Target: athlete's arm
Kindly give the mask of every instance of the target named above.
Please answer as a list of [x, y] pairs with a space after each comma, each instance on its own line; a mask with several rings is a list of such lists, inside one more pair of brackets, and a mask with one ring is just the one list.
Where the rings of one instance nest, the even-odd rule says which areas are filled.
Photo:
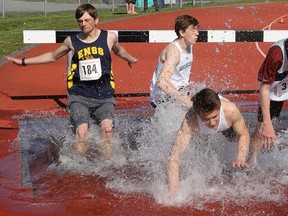
[[107, 40], [110, 51], [112, 49], [113, 52], [118, 56], [127, 61], [129, 66], [131, 67], [132, 64], [138, 62], [138, 59], [134, 57], [127, 52], [124, 47], [119, 44], [118, 41], [117, 35], [113, 32], [108, 32], [108, 38]]
[[180, 160], [181, 156], [187, 147], [190, 141], [191, 137], [193, 133], [191, 126], [190, 120], [188, 119], [186, 114], [185, 120], [184, 119], [180, 128], [177, 133], [177, 136], [171, 150], [169, 160], [168, 158], [167, 169], [168, 180], [170, 195], [172, 196], [176, 196], [178, 192], [179, 182], [179, 170]]
[[33, 57], [28, 58], [23, 61], [22, 59], [16, 58], [9, 56], [5, 56], [5, 58], [9, 61], [11, 61], [18, 65], [23, 65], [23, 63], [25, 63], [24, 65], [35, 64], [39, 64], [53, 62], [55, 61], [66, 54], [71, 50], [72, 50], [71, 40], [70, 37], [67, 37], [61, 45], [60, 47], [55, 50], [51, 52], [49, 52]]
[[259, 122], [258, 131], [258, 135], [260, 139], [264, 141], [264, 148], [270, 149], [271, 145], [274, 145], [276, 138], [275, 130], [274, 130], [270, 114], [270, 92], [271, 84], [274, 82], [277, 72], [281, 67], [283, 63], [283, 56], [281, 48], [278, 46], [272, 46], [269, 50], [265, 59], [260, 68], [258, 75], [258, 81], [261, 82], [259, 96], [259, 100], [263, 117], [263, 122]]
[[180, 100], [189, 107], [193, 106], [192, 105], [192, 102], [190, 97], [178, 91], [175, 87], [171, 82], [170, 79], [174, 71], [174, 70], [179, 63], [180, 59], [180, 55], [179, 51], [175, 45], [173, 44], [169, 44], [166, 48], [163, 66], [156, 84], [162, 91], [173, 98]]
[[228, 102], [229, 104], [229, 108], [227, 117], [232, 123], [233, 130], [234, 130], [238, 137], [238, 142], [237, 157], [235, 161], [233, 162], [232, 166], [235, 168], [245, 168], [249, 170], [250, 166], [246, 163], [246, 158], [250, 141], [250, 135], [245, 123], [245, 121], [240, 111], [234, 103]]
[[264, 141], [264, 147], [268, 149], [270, 149], [271, 145], [274, 145], [276, 138], [275, 130], [274, 129], [271, 118], [270, 113], [270, 86], [272, 85], [268, 84], [262, 83], [260, 87], [259, 98], [259, 100], [263, 117], [263, 122], [260, 123], [258, 130], [259, 137]]

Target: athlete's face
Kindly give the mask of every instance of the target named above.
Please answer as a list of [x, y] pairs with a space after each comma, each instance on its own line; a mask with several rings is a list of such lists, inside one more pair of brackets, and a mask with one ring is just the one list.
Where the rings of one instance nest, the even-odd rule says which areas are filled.
[[196, 27], [192, 25], [190, 25], [186, 30], [181, 32], [187, 44], [195, 44], [197, 40], [199, 35], [198, 29], [197, 25]]
[[77, 20], [79, 27], [84, 34], [86, 33], [90, 33], [96, 26], [98, 22], [98, 18], [94, 19], [95, 18], [91, 17], [86, 11], [81, 18], [77, 19]]
[[201, 112], [199, 115], [201, 119], [205, 124], [208, 127], [213, 129], [217, 129], [218, 125], [219, 125], [220, 111], [221, 110], [215, 110], [209, 113], [207, 113]]

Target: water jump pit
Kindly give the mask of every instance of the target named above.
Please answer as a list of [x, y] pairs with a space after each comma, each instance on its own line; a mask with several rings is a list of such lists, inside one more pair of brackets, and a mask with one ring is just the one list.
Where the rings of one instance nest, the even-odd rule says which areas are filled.
[[[19, 118], [19, 132], [17, 140], [20, 144], [22, 167], [22, 186], [33, 191], [31, 199], [49, 203], [66, 203], [72, 202], [74, 211], [77, 207], [81, 208], [81, 213], [104, 214], [120, 214], [143, 213], [143, 215], [161, 213], [171, 214], [171, 208], [175, 214], [189, 213], [224, 215], [228, 214], [243, 215], [250, 213], [257, 215], [285, 215], [288, 211], [288, 172], [288, 146], [286, 141], [288, 136], [287, 124], [288, 112], [284, 109], [275, 127], [278, 132], [277, 147], [269, 152], [262, 152], [258, 160], [259, 166], [250, 172], [233, 169], [231, 165], [235, 157], [237, 148], [235, 140], [229, 141], [221, 134], [195, 137], [190, 141], [196, 143], [194, 150], [191, 144], [181, 161], [181, 178], [179, 195], [174, 198], [169, 198], [166, 171], [166, 163], [175, 134], [181, 122], [180, 116], [185, 113], [168, 111], [155, 113], [158, 117], [151, 115], [128, 115], [123, 113], [116, 115], [114, 135], [114, 154], [111, 160], [106, 160], [100, 157], [97, 150], [101, 142], [99, 136], [97, 126], [93, 125], [90, 129], [89, 143], [90, 147], [86, 157], [80, 157], [72, 148], [73, 136], [68, 117], [47, 117], [27, 116]], [[256, 120], [256, 112], [243, 112], [251, 134], [254, 128]], [[166, 119], [158, 120], [165, 115]]]
[[[283, 112], [276, 126], [278, 132], [277, 147], [269, 152], [263, 152], [259, 158], [259, 167], [249, 173], [243, 170], [235, 170], [230, 167], [236, 153], [236, 142], [225, 139], [221, 134], [207, 137], [196, 137], [190, 141], [195, 143], [195, 149], [190, 146], [181, 161], [181, 180], [179, 196], [173, 199], [168, 198], [166, 167], [166, 161], [181, 118], [173, 112], [166, 111], [159, 122], [148, 115], [135, 115], [119, 112], [115, 124], [115, 153], [110, 161], [105, 160], [98, 156], [99, 137], [96, 126], [91, 127], [90, 149], [86, 157], [78, 157], [71, 146], [73, 136], [68, 118], [54, 115], [28, 115], [19, 117], [18, 127], [11, 124], [11, 128], [2, 130], [0, 136], [4, 138], [1, 162], [0, 193], [2, 200], [0, 204], [0, 215], [58, 215], [146, 215], [282, 215], [288, 214], [287, 144], [287, 111]], [[175, 16], [185, 13], [191, 14], [201, 21], [201, 29], [221, 30], [225, 31], [255, 29], [258, 36], [259, 30], [287, 30], [287, 23], [278, 23], [279, 18], [287, 15], [287, 2], [280, 2], [205, 8], [192, 8], [136, 17], [115, 22], [101, 23], [102, 29], [136, 30], [165, 30], [173, 28]], [[200, 82], [207, 81], [207, 86], [214, 86], [221, 90], [239, 89], [244, 91], [258, 89], [256, 74], [263, 60], [263, 54], [267, 52], [272, 43], [221, 43], [197, 43], [194, 48], [195, 59], [192, 79]], [[10, 101], [7, 95], [59, 95], [65, 94], [65, 83], [62, 77], [67, 65], [66, 58], [48, 67], [43, 65], [33, 71], [31, 67], [22, 67], [20, 74], [19, 67], [11, 64], [1, 67], [3, 79], [1, 99], [4, 112], [12, 113], [16, 111], [50, 110], [62, 105], [51, 101], [38, 100], [25, 104], [20, 101]], [[126, 71], [117, 74], [116, 81], [119, 92], [148, 92], [150, 80], [149, 74], [154, 70], [155, 60], [165, 45], [161, 43], [137, 43], [137, 50], [134, 43], [127, 43], [124, 47], [141, 60], [128, 71], [120, 58], [113, 58], [115, 71]], [[254, 129], [256, 118], [256, 112], [249, 112], [249, 103], [242, 106], [251, 133]], [[38, 50], [30, 50], [36, 53], [52, 48], [57, 45], [48, 44], [37, 46]], [[31, 53], [23, 53], [19, 57], [28, 57]], [[37, 86], [32, 78], [39, 77]], [[207, 61], [207, 56], [214, 61]], [[51, 79], [47, 81], [47, 73]]]

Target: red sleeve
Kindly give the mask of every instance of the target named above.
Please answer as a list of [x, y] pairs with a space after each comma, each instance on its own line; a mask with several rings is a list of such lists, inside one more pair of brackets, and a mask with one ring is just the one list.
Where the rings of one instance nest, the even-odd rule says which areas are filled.
[[266, 57], [263, 63], [260, 68], [259, 72], [258, 73], [258, 81], [269, 84], [271, 84], [274, 82], [275, 76], [277, 72], [280, 68], [282, 65], [282, 60], [283, 58], [281, 48], [278, 46], [274, 46], [270, 48]]

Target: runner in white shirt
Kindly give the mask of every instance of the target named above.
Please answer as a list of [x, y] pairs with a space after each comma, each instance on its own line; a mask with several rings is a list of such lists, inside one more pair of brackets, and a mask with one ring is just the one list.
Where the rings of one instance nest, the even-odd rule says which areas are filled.
[[168, 44], [160, 54], [155, 68], [150, 87], [150, 101], [152, 106], [155, 107], [160, 104], [169, 100], [179, 100], [185, 105], [189, 107], [193, 104], [192, 103], [189, 96], [183, 92], [179, 91], [180, 90], [188, 85], [189, 85], [189, 81], [193, 59], [192, 47], [196, 42], [198, 38], [198, 28], [199, 24], [198, 20], [188, 15], [181, 15], [176, 18], [175, 23], [175, 30], [177, 37], [172, 43]]
[[243, 117], [237, 106], [233, 103], [225, 99], [221, 99], [215, 91], [205, 88], [192, 97], [193, 105], [188, 111], [177, 134], [176, 139], [172, 147], [167, 167], [168, 175], [169, 189], [172, 196], [176, 195], [178, 191], [179, 179], [179, 168], [181, 156], [190, 142], [191, 137], [196, 134], [208, 134], [220, 132], [232, 128], [238, 137], [238, 152], [236, 160], [231, 164], [235, 168], [243, 168], [250, 169], [249, 165], [245, 162], [250, 140], [250, 136]]

